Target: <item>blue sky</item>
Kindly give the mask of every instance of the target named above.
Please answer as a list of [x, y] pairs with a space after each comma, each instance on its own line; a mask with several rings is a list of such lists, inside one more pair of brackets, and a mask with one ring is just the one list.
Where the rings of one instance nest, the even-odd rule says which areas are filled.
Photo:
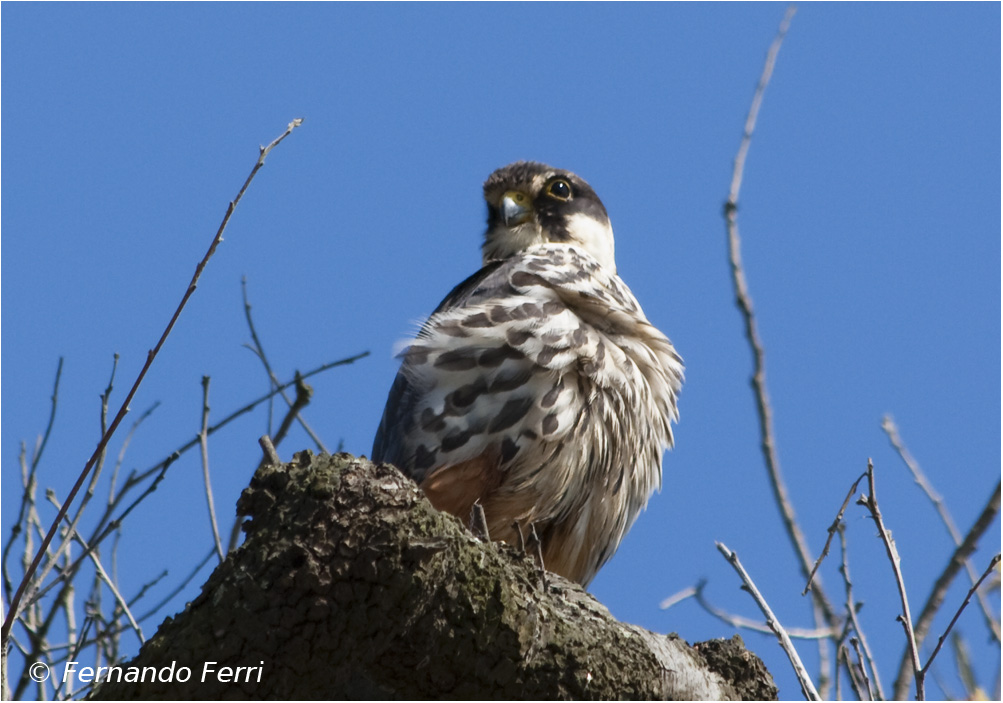
[[[199, 431], [202, 375], [210, 375], [213, 421], [267, 390], [267, 378], [250, 352], [239, 283], [246, 276], [258, 332], [280, 377], [369, 349], [371, 357], [311, 379], [316, 395], [305, 416], [329, 446], [367, 454], [396, 368], [392, 350], [456, 283], [477, 269], [484, 214], [479, 185], [493, 169], [521, 158], [575, 170], [591, 183], [606, 205], [617, 233], [617, 267], [653, 322], [671, 337], [688, 364], [675, 450], [666, 457], [664, 486], [590, 590], [619, 618], [693, 641], [734, 634], [690, 600], [663, 612], [659, 601], [703, 578], [716, 605], [756, 618], [754, 607], [713, 545], [718, 539], [736, 550], [785, 625], [808, 627], [811, 615], [765, 479], [749, 382], [751, 361], [731, 292], [721, 209], [750, 98], [783, 4], [620, 5], [4, 4], [2, 8], [3, 157], [2, 172], [2, 504], [5, 541], [20, 500], [19, 442], [32, 443], [45, 426], [57, 360], [65, 357], [55, 429], [42, 462], [40, 482], [64, 496], [98, 440], [99, 401], [116, 352], [121, 355], [112, 403], [116, 409], [167, 320], [258, 150], [297, 116], [306, 121], [270, 158], [240, 206], [200, 286], [133, 405], [134, 415], [160, 401], [128, 447], [122, 470], [150, 467]], [[888, 412], [964, 531], [972, 524], [1000, 476], [1000, 200], [1000, 8], [987, 4], [809, 4], [800, 8], [781, 53], [749, 157], [739, 214], [747, 273], [763, 338], [781, 462], [804, 530], [816, 554], [849, 485], [873, 456], [884, 517], [896, 536], [914, 610], [919, 609], [952, 550], [951, 541], [879, 429]], [[190, 570], [211, 546], [198, 457], [190, 453], [173, 466], [161, 487], [125, 525], [117, 567], [126, 594], [169, 568], [155, 601]], [[855, 506], [847, 516], [856, 594], [887, 687], [903, 644], [894, 585], [870, 521]], [[211, 438], [210, 455], [217, 509], [228, 529], [234, 504], [259, 457], [256, 438], [269, 427], [262, 410]], [[1000, 656], [974, 610], [960, 621], [985, 687], [994, 683]], [[800, 693], [776, 642], [746, 631], [745, 642], [765, 659], [787, 698]], [[1000, 548], [998, 521], [974, 559], [979, 571]], [[834, 559], [822, 569], [829, 596], [843, 599]], [[144, 630], [193, 598], [208, 571]], [[279, 449], [283, 458], [312, 443], [297, 431]], [[961, 693], [948, 656], [940, 673], [950, 692]], [[947, 599], [952, 612], [968, 588], [959, 584]], [[799, 647], [814, 672], [813, 647]]]

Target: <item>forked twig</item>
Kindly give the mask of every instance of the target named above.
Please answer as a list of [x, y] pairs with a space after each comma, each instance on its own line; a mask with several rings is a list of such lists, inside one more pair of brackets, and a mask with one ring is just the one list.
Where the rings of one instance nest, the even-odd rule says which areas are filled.
[[[234, 210], [270, 151], [289, 135], [303, 120], [298, 118], [289, 124], [285, 132], [265, 147], [260, 147], [258, 159], [234, 200], [229, 204], [222, 221], [206, 253], [197, 265], [193, 276], [178, 306], [154, 348], [148, 352], [146, 361], [110, 425], [103, 434], [96, 448], [84, 467], [60, 508], [29, 567], [23, 577], [11, 602], [0, 632], [0, 648], [6, 649], [13, 624], [20, 614], [22, 598], [70, 507], [98, 459], [103, 455], [108, 443], [127, 413], [130, 405], [142, 382], [196, 288], [203, 271], [222, 239], [223, 233]], [[34, 584], [33, 589], [37, 589], [38, 584]]]
[[777, 637], [782, 648], [787, 655], [794, 669], [805, 696], [809, 700], [821, 700], [788, 634], [779, 622], [766, 601], [742, 565], [736, 553], [720, 542], [716, 542], [717, 547], [740, 576], [743, 582], [743, 587], [752, 597], [766, 618], [767, 624]]

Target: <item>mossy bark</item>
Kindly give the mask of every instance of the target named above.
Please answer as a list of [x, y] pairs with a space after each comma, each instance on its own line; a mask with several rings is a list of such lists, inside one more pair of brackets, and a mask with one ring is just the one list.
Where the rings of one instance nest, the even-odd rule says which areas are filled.
[[[261, 467], [239, 500], [238, 511], [249, 517], [246, 542], [222, 563], [183, 612], [166, 620], [128, 667], [188, 667], [190, 680], [103, 683], [92, 694], [96, 699], [225, 698], [335, 699], [358, 698], [566, 699], [570, 698], [747, 699], [776, 698], [776, 689], [764, 665], [735, 638], [690, 646], [676, 635], [659, 635], [615, 621], [604, 607], [577, 585], [548, 573], [545, 588], [533, 560], [502, 543], [483, 543], [452, 517], [435, 511], [412, 481], [393, 468], [343, 454], [315, 456], [303, 451], [289, 464]], [[239, 673], [239, 682], [218, 680], [222, 667], [261, 667]], [[217, 673], [202, 677], [207, 660]]]

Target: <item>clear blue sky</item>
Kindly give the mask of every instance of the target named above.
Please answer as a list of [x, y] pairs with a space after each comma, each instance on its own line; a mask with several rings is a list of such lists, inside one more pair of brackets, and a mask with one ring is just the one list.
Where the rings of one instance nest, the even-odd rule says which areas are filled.
[[[688, 364], [675, 450], [666, 457], [664, 486], [590, 590], [619, 618], [694, 641], [734, 634], [690, 600], [663, 612], [660, 600], [704, 578], [717, 605], [754, 618], [758, 615], [713, 541], [735, 548], [786, 626], [810, 626], [809, 606], [765, 479], [749, 382], [751, 361], [731, 292], [721, 210], [748, 105], [783, 4], [626, 5], [4, 4], [2, 8], [3, 159], [2, 182], [2, 469], [4, 541], [21, 497], [18, 449], [44, 430], [57, 359], [65, 356], [56, 425], [41, 466], [41, 482], [63, 498], [98, 439], [99, 395], [107, 384], [114, 352], [122, 355], [112, 403], [117, 409], [262, 145], [298, 116], [306, 123], [272, 154], [238, 210], [194, 297], [133, 405], [134, 415], [160, 401], [127, 450], [123, 471], [153, 465], [200, 428], [201, 376], [210, 375], [213, 421], [267, 390], [267, 379], [251, 352], [239, 292], [246, 275], [257, 328], [281, 377], [368, 349], [370, 358], [312, 379], [316, 395], [305, 416], [330, 446], [367, 454], [396, 368], [392, 350], [454, 285], [477, 268], [484, 214], [479, 185], [493, 169], [517, 159], [541, 160], [582, 174], [603, 198], [616, 230], [618, 268], [654, 323], [670, 335]], [[964, 532], [971, 525], [1000, 476], [1000, 6], [988, 4], [805, 4], [783, 46], [749, 157], [739, 214], [748, 276], [764, 340], [780, 457], [802, 525], [816, 554], [848, 487], [873, 456], [885, 518], [896, 536], [914, 609], [919, 610], [953, 545], [879, 428], [889, 412]], [[174, 464], [161, 487], [125, 525], [117, 567], [126, 594], [168, 568], [154, 601], [198, 562], [211, 544], [197, 454]], [[894, 585], [870, 521], [854, 506], [847, 517], [857, 599], [888, 686], [903, 646]], [[259, 412], [229, 426], [209, 443], [216, 505], [228, 529], [234, 503], [256, 464], [268, 417]], [[999, 653], [974, 610], [960, 622], [985, 687], [995, 680]], [[746, 631], [743, 638], [769, 664], [786, 698], [800, 693], [775, 641]], [[1000, 546], [998, 521], [975, 557], [980, 571]], [[830, 597], [843, 599], [833, 559], [822, 570]], [[193, 598], [207, 571], [145, 630]], [[283, 458], [311, 443], [297, 431], [279, 449]], [[955, 695], [962, 689], [944, 655], [941, 676]], [[947, 599], [952, 612], [968, 587], [958, 586]], [[799, 646], [814, 672], [813, 646]]]

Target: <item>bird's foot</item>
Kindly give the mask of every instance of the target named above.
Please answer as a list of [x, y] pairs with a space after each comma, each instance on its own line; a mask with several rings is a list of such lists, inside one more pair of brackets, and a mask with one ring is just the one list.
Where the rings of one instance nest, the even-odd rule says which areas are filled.
[[543, 590], [546, 591], [547, 587], [546, 571], [545, 566], [542, 549], [542, 542], [538, 535], [534, 524], [530, 524], [529, 540], [526, 542], [526, 546], [533, 550], [538, 569], [538, 573]]
[[491, 541], [485, 513], [482, 505], [478, 499], [474, 503], [471, 509], [471, 513], [469, 523], [469, 528], [474, 534], [477, 537], [487, 544]]

